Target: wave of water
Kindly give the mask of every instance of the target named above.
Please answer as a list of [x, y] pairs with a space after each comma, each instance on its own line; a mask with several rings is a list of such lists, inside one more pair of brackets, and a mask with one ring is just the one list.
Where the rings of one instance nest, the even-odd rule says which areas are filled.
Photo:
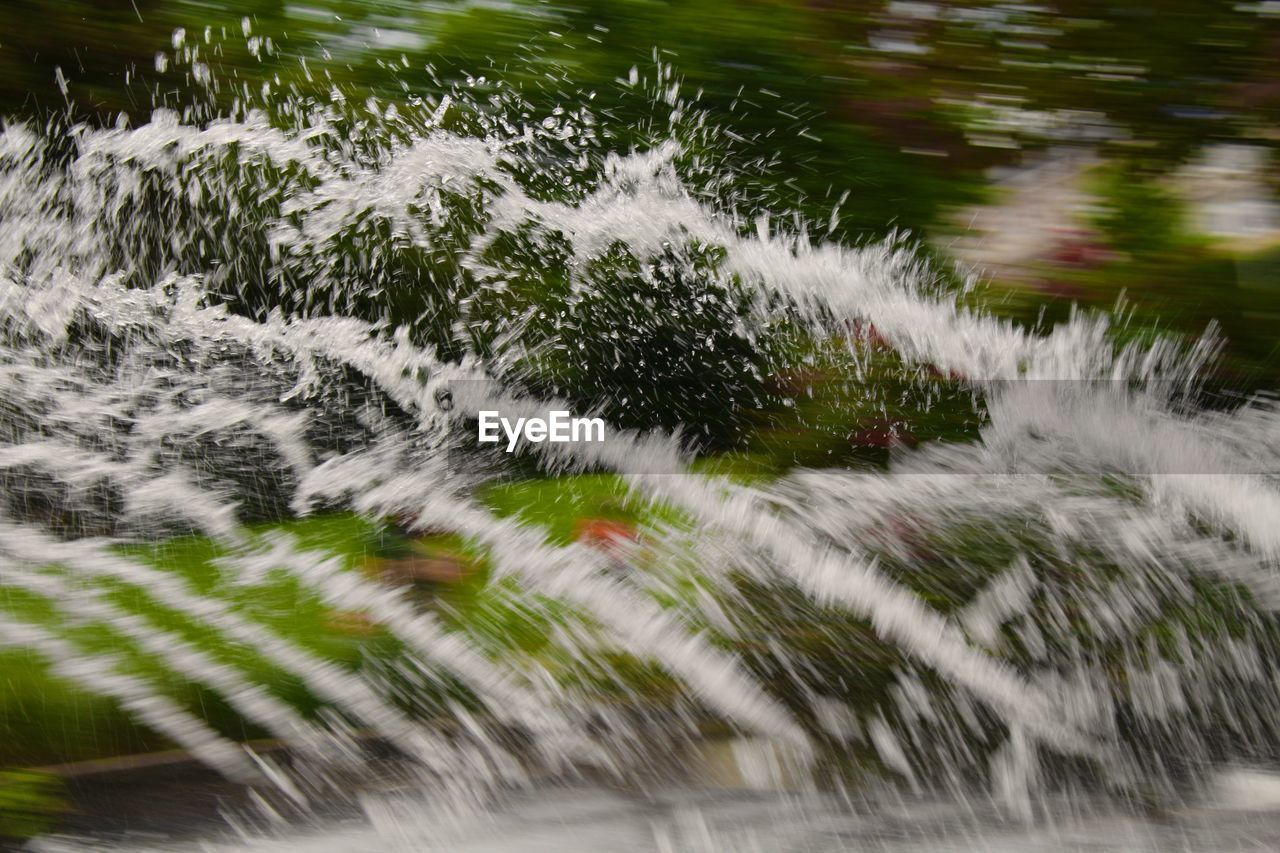
[[[0, 470], [9, 497], [0, 524], [0, 586], [40, 597], [57, 615], [49, 622], [0, 611], [0, 641], [44, 658], [54, 675], [111, 700], [213, 768], [304, 811], [366, 773], [362, 736], [393, 746], [407, 785], [470, 802], [584, 768], [632, 783], [664, 774], [660, 746], [697, 741], [709, 717], [775, 744], [788, 773], [838, 786], [850, 767], [872, 767], [916, 789], [993, 792], [1008, 810], [1030, 816], [1038, 793], [1089, 779], [1120, 792], [1168, 791], [1209, 761], [1267, 757], [1277, 726], [1275, 574], [1280, 552], [1280, 416], [1265, 403], [1206, 413], [1190, 403], [1212, 345], [1116, 344], [1104, 318], [1083, 316], [1040, 334], [963, 306], [965, 296], [937, 288], [925, 263], [901, 243], [846, 247], [719, 204], [681, 131], [635, 150], [617, 150], [585, 110], [522, 116], [519, 100], [355, 105], [339, 91], [332, 99], [240, 103], [225, 113], [157, 111], [137, 128], [7, 126], [0, 138], [0, 316], [3, 325]], [[696, 263], [684, 250], [715, 254], [717, 275], [748, 290], [759, 329], [785, 315], [820, 337], [834, 328], [869, 328], [904, 364], [955, 377], [983, 400], [987, 418], [976, 441], [897, 450], [888, 470], [807, 469], [751, 485], [698, 471], [679, 435], [628, 432], [602, 445], [533, 445], [549, 469], [616, 471], [636, 498], [674, 508], [685, 522], [649, 525], [620, 552], [551, 542], [541, 530], [495, 514], [473, 497], [492, 464], [458, 451], [461, 426], [481, 408], [545, 410], [521, 385], [520, 302], [482, 346], [467, 331], [554, 257], [572, 292], [608, 297], [610, 282], [591, 271], [619, 248], [646, 265]], [[337, 510], [456, 533], [487, 553], [494, 597], [562, 621], [549, 655], [495, 654], [480, 635], [445, 624], [404, 590], [372, 580], [281, 531], [255, 534], [243, 519]], [[392, 669], [347, 670], [118, 545], [198, 529], [226, 550], [218, 569], [241, 588], [285, 572], [330, 605], [363, 613], [402, 644]], [[219, 694], [245, 719], [292, 746], [291, 771], [218, 732], [120, 659], [90, 650], [63, 628], [104, 624], [166, 669]], [[325, 710], [305, 715], [265, 683], [115, 595], [123, 585], [297, 680]], [[387, 321], [402, 263], [417, 251], [454, 275], [423, 308], [420, 327], [444, 318], [447, 347]], [[465, 697], [425, 720], [401, 694], [405, 685], [458, 685]], [[627, 683], [634, 662], [654, 666], [677, 686], [658, 703]], [[699, 127], [660, 69], [664, 105]]]

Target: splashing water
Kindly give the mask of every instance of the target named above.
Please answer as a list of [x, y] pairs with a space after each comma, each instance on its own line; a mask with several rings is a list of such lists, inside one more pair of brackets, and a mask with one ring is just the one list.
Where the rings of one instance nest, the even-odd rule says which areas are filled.
[[[9, 125], [0, 137], [1, 474], [8, 498], [0, 524], [0, 586], [41, 600], [44, 616], [0, 608], [0, 644], [32, 650], [55, 676], [106, 697], [219, 771], [303, 812], [389, 770], [369, 767], [368, 737], [393, 749], [400, 796], [477, 809], [502, 792], [586, 771], [629, 783], [679, 776], [660, 755], [699, 741], [711, 720], [771, 745], [771, 776], [837, 790], [870, 770], [918, 790], [964, 795], [987, 789], [1014, 814], [1033, 816], [1037, 795], [1091, 780], [1114, 792], [1172, 792], [1208, 762], [1266, 758], [1278, 732], [1276, 567], [1280, 554], [1280, 416], [1260, 402], [1229, 412], [1201, 412], [1190, 403], [1212, 345], [1113, 344], [1105, 319], [1080, 316], [1041, 335], [965, 307], [899, 242], [855, 248], [817, 241], [726, 205], [701, 146], [713, 133], [673, 91], [670, 69], [658, 68], [673, 116], [670, 136], [621, 151], [585, 109], [537, 117], [515, 95], [356, 107], [350, 98], [239, 101], [228, 111], [159, 109], [137, 129]], [[921, 369], [954, 377], [980, 399], [986, 415], [978, 440], [898, 449], [888, 470], [805, 469], [752, 485], [701, 472], [678, 434], [624, 431], [604, 444], [529, 445], [546, 469], [615, 471], [632, 500], [672, 510], [608, 553], [584, 543], [562, 544], [475, 498], [494, 463], [464, 446], [465, 426], [479, 409], [546, 411], [530, 368], [564, 354], [564, 339], [526, 335], [548, 321], [529, 294], [554, 279], [570, 304], [613, 300], [619, 262], [655, 283], [703, 278], [746, 295], [747, 312], [724, 321], [748, 344], [783, 320], [822, 340], [840, 328], [855, 365], [868, 351], [848, 329], [870, 329], [909, 381]], [[279, 528], [245, 523], [339, 510], [454, 533], [486, 556], [484, 592], [496, 606], [552, 628], [538, 655], [458, 621]], [[357, 612], [396, 640], [395, 655], [351, 670], [235, 606], [230, 595], [284, 575], [329, 607]], [[175, 701], [160, 671], [206, 687], [243, 718], [291, 747], [288, 770], [237, 742]], [[219, 584], [211, 589], [143, 560], [129, 547], [194, 530], [217, 542]], [[146, 673], [82, 640], [84, 625], [103, 627], [153, 665]], [[243, 663], [246, 655], [297, 682], [316, 710], [304, 711]], [[374, 832], [394, 835], [401, 799], [363, 799]], [[642, 298], [625, 311], [641, 330], [658, 319]]]

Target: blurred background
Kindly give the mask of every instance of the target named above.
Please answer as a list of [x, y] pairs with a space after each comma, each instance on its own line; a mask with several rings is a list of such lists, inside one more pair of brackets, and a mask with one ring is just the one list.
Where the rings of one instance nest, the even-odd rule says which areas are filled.
[[589, 90], [596, 110], [644, 119], [653, 108], [621, 98], [630, 74], [649, 81], [659, 63], [670, 65], [744, 163], [754, 163], [752, 197], [829, 225], [833, 238], [856, 242], [904, 231], [985, 280], [986, 304], [1025, 322], [1052, 324], [1079, 304], [1109, 310], [1121, 303], [1131, 323], [1195, 337], [1217, 320], [1228, 345], [1218, 376], [1237, 391], [1273, 388], [1280, 371], [1275, 330], [1280, 316], [1280, 171], [1273, 152], [1280, 137], [1280, 3], [1225, 0], [1062, 0], [1052, 3], [795, 0], [495, 0], [416, 2], [405, 0], [10, 0], [0, 13], [0, 113], [29, 116], [71, 109], [84, 120], [111, 123], [123, 112], [137, 119], [190, 83], [191, 70], [171, 72], [173, 32], [186, 30], [185, 52], [252, 89], [310, 82], [389, 97], [428, 96], [468, 78], [499, 76], [548, 108]]

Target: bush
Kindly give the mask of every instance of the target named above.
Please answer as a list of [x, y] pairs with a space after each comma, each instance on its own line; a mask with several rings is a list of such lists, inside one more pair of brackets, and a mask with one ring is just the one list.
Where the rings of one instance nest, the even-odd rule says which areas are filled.
[[516, 333], [510, 378], [545, 395], [568, 398], [582, 410], [598, 411], [619, 428], [682, 430], [691, 444], [701, 449], [721, 449], [734, 445], [762, 408], [776, 401], [767, 384], [767, 374], [781, 362], [785, 349], [786, 331], [779, 321], [762, 322], [754, 306], [756, 296], [719, 269], [720, 251], [705, 247], [670, 245], [657, 257], [639, 258], [621, 244], [591, 263], [580, 285], [570, 285], [566, 272], [541, 277], [542, 288]]

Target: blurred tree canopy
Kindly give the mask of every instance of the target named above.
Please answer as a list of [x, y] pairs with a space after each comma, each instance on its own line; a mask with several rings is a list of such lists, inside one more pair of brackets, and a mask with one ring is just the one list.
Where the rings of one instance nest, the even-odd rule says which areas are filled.
[[[11, 0], [0, 12], [0, 108], [10, 115], [66, 108], [111, 122], [121, 110], [140, 118], [186, 84], [180, 73], [159, 71], [156, 54], [172, 52], [171, 33], [179, 26], [216, 74], [252, 88], [299, 83], [298, 61], [306, 57], [320, 85], [349, 85], [390, 96], [438, 91], [469, 75], [499, 76], [548, 108], [594, 91], [593, 106], [641, 132], [657, 112], [647, 98], [617, 96], [634, 66], [642, 89], [658, 62], [671, 64], [723, 132], [742, 162], [758, 162], [756, 195], [762, 203], [798, 208], [825, 223], [842, 192], [851, 193], [835, 229], [840, 237], [874, 236], [890, 228], [927, 229], [948, 206], [977, 199], [984, 167], [1009, 160], [1017, 148], [1065, 138], [1096, 138], [1150, 171], [1167, 169], [1209, 140], [1242, 137], [1273, 143], [1280, 97], [1280, 17], [1270, 4], [1212, 0], [1063, 0], [1053, 3], [791, 0], [473, 0], [467, 2], [391, 0]], [[240, 32], [244, 17], [256, 38], [272, 40], [272, 51], [252, 54]]]

